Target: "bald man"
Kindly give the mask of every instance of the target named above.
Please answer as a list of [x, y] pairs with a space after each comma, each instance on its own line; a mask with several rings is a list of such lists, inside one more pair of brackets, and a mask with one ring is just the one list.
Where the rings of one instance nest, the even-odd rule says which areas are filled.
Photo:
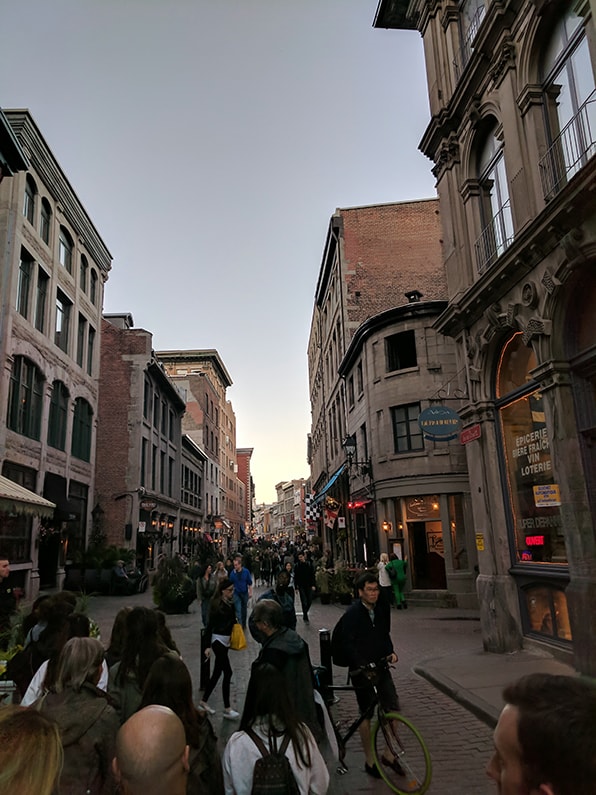
[[189, 747], [186, 743], [185, 732], [182, 722], [171, 709], [163, 706], [150, 705], [135, 713], [121, 726], [116, 739], [116, 755], [113, 761], [114, 773], [124, 795], [185, 795], [189, 768]]

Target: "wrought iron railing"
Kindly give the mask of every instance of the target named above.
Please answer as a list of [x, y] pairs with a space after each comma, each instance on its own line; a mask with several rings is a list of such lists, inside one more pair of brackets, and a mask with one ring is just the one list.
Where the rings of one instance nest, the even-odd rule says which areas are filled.
[[563, 129], [539, 163], [543, 194], [547, 202], [556, 196], [572, 176], [578, 172], [596, 152], [596, 91], [594, 91], [571, 120]]
[[475, 252], [478, 272], [483, 273], [505, 250], [513, 240], [513, 231], [510, 204], [508, 199], [502, 206], [498, 212], [484, 229], [475, 243]]

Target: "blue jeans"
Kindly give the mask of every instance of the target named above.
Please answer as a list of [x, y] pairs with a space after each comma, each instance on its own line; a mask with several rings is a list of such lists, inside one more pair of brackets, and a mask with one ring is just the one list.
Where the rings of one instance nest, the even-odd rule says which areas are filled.
[[247, 614], [248, 592], [241, 593], [234, 591], [234, 602], [237, 620], [239, 621], [244, 629], [246, 628], [247, 618]]

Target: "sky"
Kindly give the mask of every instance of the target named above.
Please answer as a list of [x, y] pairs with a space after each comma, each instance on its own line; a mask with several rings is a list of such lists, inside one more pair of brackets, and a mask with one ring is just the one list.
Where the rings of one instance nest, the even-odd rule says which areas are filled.
[[114, 259], [105, 291], [104, 312], [131, 312], [135, 325], [153, 333], [153, 349], [217, 349], [233, 382], [227, 393], [236, 414], [238, 447], [253, 448], [251, 467], [257, 502], [275, 502], [275, 483], [308, 476], [307, 435], [310, 430], [307, 348], [316, 287], [328, 224], [334, 209], [436, 196], [430, 161], [417, 150], [430, 118], [422, 44], [418, 32], [373, 29], [377, 0], [31, 0], [3, 4], [0, 52], [0, 107], [28, 108]]

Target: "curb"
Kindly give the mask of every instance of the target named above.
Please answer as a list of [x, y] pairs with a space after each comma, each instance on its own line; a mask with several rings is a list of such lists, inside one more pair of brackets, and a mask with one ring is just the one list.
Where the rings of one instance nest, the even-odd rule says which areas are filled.
[[496, 727], [500, 712], [470, 691], [463, 688], [456, 682], [435, 669], [427, 667], [423, 664], [416, 664], [412, 669], [416, 674], [425, 679], [436, 688], [467, 709], [479, 719], [492, 728]]

